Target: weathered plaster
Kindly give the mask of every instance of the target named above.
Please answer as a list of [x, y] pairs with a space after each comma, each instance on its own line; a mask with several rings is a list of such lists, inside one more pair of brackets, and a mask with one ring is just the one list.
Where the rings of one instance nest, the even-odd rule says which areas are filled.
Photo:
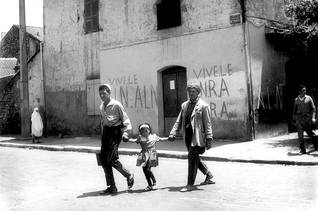
[[41, 56], [39, 51], [38, 54], [34, 57], [32, 61], [28, 63], [29, 73], [29, 107], [30, 113], [32, 113], [34, 107], [40, 107], [44, 106], [45, 102], [44, 104], [43, 81], [41, 67]]
[[[253, 105], [256, 134], [256, 138], [274, 135], [281, 133], [287, 132], [287, 125], [283, 126], [282, 123], [286, 121], [284, 118], [284, 105], [283, 98], [285, 98], [283, 91], [286, 84], [285, 68], [285, 64], [287, 60], [287, 56], [280, 52], [277, 52], [269, 41], [265, 38], [265, 25], [269, 23], [272, 20], [286, 22], [286, 18], [284, 12], [284, 2], [274, 0], [270, 1], [256, 0], [257, 1], [247, 0], [247, 42], [249, 51], [251, 72], [253, 89]], [[275, 115], [275, 119], [279, 119], [279, 122], [271, 122], [265, 123], [259, 121], [260, 117], [259, 108], [264, 106], [270, 111], [265, 115], [269, 117]], [[268, 104], [270, 101], [271, 105]]]
[[[48, 126], [50, 131], [54, 125], [62, 123], [66, 132], [71, 133], [93, 133], [96, 123], [91, 123], [95, 121], [95, 116], [87, 116], [86, 93], [86, 80], [99, 78], [99, 33], [85, 34], [83, 26], [84, 26], [84, 1], [72, 0], [55, 0], [57, 1], [44, 0], [44, 64], [46, 89], [46, 93], [48, 116]], [[69, 99], [77, 99], [75, 104], [70, 102]], [[80, 119], [83, 121], [78, 121]]]
[[247, 20], [257, 26], [263, 26], [267, 21], [268, 20], [273, 20], [277, 21], [286, 22], [286, 18], [284, 10], [285, 6], [285, 1], [283, 0], [247, 0], [246, 2], [245, 0], [246, 8], [246, 12]]
[[44, 21], [45, 29], [45, 43], [44, 58], [51, 58], [45, 60], [45, 68], [47, 72], [46, 76], [48, 80], [46, 84], [49, 91], [58, 91], [65, 90], [70, 91], [85, 90], [86, 88], [85, 82], [87, 78], [99, 78], [98, 51], [98, 33], [89, 34], [85, 35], [83, 27], [83, 14], [84, 10], [83, 1], [71, 0], [73, 1], [56, 0], [58, 1], [44, 1], [44, 7], [45, 17]]
[[47, 102], [52, 102], [47, 104], [47, 119], [49, 123], [48, 130], [50, 134], [54, 134], [56, 135], [60, 133], [65, 134], [76, 134], [80, 135], [87, 134], [85, 135], [93, 134], [97, 134], [100, 132], [99, 125], [99, 117], [92, 117], [88, 118], [87, 114], [86, 101], [86, 91], [76, 91], [78, 92], [70, 91], [65, 91], [61, 92], [46, 92]]
[[230, 27], [229, 19], [229, 15], [235, 13], [240, 12], [240, 6], [236, 0], [229, 0], [225, 1], [217, 0], [203, 0], [197, 1], [185, 0], [181, 0], [182, 20], [182, 25], [177, 27], [158, 31], [157, 28], [156, 5], [157, 0], [140, 0], [136, 1], [120, 0], [106, 0], [100, 2], [100, 24], [104, 31], [101, 35], [101, 48], [110, 48], [123, 45], [161, 39], [163, 38], [179, 36], [186, 34], [199, 32], [219, 28]]
[[[110, 83], [113, 87], [113, 96], [121, 101], [126, 108], [135, 128], [140, 121], [147, 121], [151, 123], [155, 131], [162, 131], [163, 114], [161, 72], [169, 67], [177, 65], [187, 68], [187, 77], [189, 82], [194, 81], [201, 83], [204, 90], [202, 97], [210, 104], [213, 114], [216, 136], [240, 137], [245, 136], [248, 108], [247, 104], [246, 77], [246, 58], [244, 54], [243, 29], [241, 24], [231, 25], [228, 17], [232, 14], [241, 12], [239, 0], [202, 0], [198, 1], [186, 0], [181, 0], [182, 26], [157, 31], [156, 5], [157, 0], [104, 0], [99, 3], [99, 17], [101, 31], [89, 34], [84, 34], [83, 23], [84, 1], [70, 0], [58, 0], [54, 1], [44, 0], [44, 32], [45, 36], [44, 63], [46, 74], [46, 88], [49, 94], [48, 106], [52, 123], [61, 122], [73, 132], [93, 131], [96, 126], [96, 116], [87, 116], [86, 99], [86, 80], [96, 79], [100, 78], [100, 83]], [[258, 93], [262, 80], [262, 71], [267, 71], [273, 67], [276, 71], [284, 61], [278, 64], [269, 55], [273, 52], [271, 48], [262, 53], [267, 44], [263, 35], [263, 28], [256, 30], [251, 28], [247, 35], [250, 43], [255, 42], [251, 48], [255, 50], [251, 56], [251, 68], [253, 80], [253, 87]], [[280, 19], [284, 17], [273, 11], [280, 10], [283, 5], [281, 1], [249, 0], [247, 4], [247, 15], [259, 17], [247, 20], [258, 27], [264, 27], [264, 18]], [[76, 100], [76, 104], [69, 102], [70, 99]]]
[[[244, 56], [242, 50], [243, 45], [241, 40], [242, 34], [241, 26], [183, 36], [125, 47], [101, 51], [101, 70], [108, 70], [106, 71], [101, 71], [101, 81], [109, 83], [113, 86], [112, 96], [122, 102], [126, 108], [132, 121], [135, 126], [144, 120], [150, 122], [155, 132], [162, 129], [159, 126], [159, 119], [164, 117], [159, 116], [163, 96], [158, 94], [162, 89], [162, 84], [157, 83], [158, 72], [172, 65], [178, 65], [186, 68], [188, 82], [199, 82], [203, 88], [202, 97], [211, 107], [216, 129], [216, 136], [223, 133], [218, 121], [231, 120], [239, 121], [243, 123], [243, 129], [246, 117], [247, 109], [245, 69], [244, 64]], [[232, 136], [241, 137], [242, 133], [238, 133], [232, 132]]]

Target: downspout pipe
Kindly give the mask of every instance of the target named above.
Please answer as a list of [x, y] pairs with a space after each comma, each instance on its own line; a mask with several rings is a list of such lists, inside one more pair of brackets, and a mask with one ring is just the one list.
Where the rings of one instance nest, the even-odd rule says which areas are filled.
[[47, 117], [46, 100], [46, 90], [45, 75], [43, 58], [43, 48], [44, 42], [42, 41], [40, 41], [40, 49], [41, 71], [41, 76], [43, 91], [43, 106], [44, 110], [43, 117], [44, 118], [43, 120], [44, 128], [43, 133], [44, 131], [44, 136], [47, 136]]
[[245, 59], [245, 65], [247, 69], [246, 71], [247, 87], [248, 110], [247, 131], [247, 135], [249, 140], [251, 140], [255, 139], [255, 126], [254, 121], [253, 90], [252, 77], [251, 64], [249, 51], [248, 44], [248, 26], [246, 20], [246, 1], [244, 0], [239, 0], [239, 2], [241, 6], [242, 26], [243, 36], [244, 53]]

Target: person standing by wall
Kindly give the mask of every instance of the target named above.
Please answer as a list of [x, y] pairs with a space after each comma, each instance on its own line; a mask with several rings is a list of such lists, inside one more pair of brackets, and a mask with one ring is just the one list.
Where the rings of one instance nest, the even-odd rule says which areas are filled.
[[304, 85], [300, 85], [299, 88], [299, 94], [297, 98], [295, 99], [294, 103], [293, 118], [293, 122], [295, 122], [298, 134], [300, 153], [302, 154], [306, 154], [306, 151], [304, 139], [303, 134], [305, 130], [307, 134], [307, 135], [312, 138], [315, 149], [316, 150], [318, 150], [318, 146], [315, 140], [315, 135], [313, 131], [312, 130], [312, 125], [314, 121], [315, 123], [315, 106], [311, 97], [307, 95], [306, 94], [306, 88]]
[[41, 116], [39, 112], [39, 108], [37, 107], [35, 107], [33, 112], [31, 116], [31, 129], [32, 143], [40, 143], [40, 137], [42, 136], [43, 130], [43, 124]]
[[187, 90], [189, 99], [181, 105], [181, 110], [175, 123], [170, 133], [169, 138], [170, 142], [174, 140], [176, 135], [181, 131], [183, 135], [188, 152], [188, 177], [187, 184], [180, 192], [191, 191], [195, 189], [194, 184], [197, 173], [198, 168], [206, 177], [205, 181], [201, 183], [201, 185], [212, 184], [216, 183], [212, 180], [213, 176], [212, 173], [208, 170], [207, 166], [201, 161], [200, 154], [204, 153], [206, 148], [210, 150], [213, 139], [212, 128], [211, 111], [209, 105], [202, 100], [199, 96], [201, 89], [199, 85], [195, 84], [191, 84], [187, 86]]
[[128, 133], [132, 128], [131, 123], [121, 103], [110, 97], [111, 91], [111, 86], [107, 84], [103, 84], [99, 86], [99, 93], [100, 97], [103, 102], [100, 106], [102, 131], [101, 148], [100, 154], [101, 164], [104, 170], [107, 184], [107, 189], [103, 191], [103, 194], [117, 194], [117, 189], [114, 178], [113, 172], [113, 168], [119, 171], [123, 176], [127, 178], [128, 189], [131, 189], [134, 183], [134, 175], [132, 174], [126, 169], [124, 167], [119, 160], [118, 152], [118, 148], [120, 143], [123, 138], [124, 141], [128, 140]]

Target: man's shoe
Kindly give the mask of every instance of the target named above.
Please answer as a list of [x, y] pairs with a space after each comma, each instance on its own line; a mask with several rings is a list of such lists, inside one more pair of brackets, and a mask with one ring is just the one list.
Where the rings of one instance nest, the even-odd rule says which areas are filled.
[[148, 191], [149, 191], [153, 190], [152, 186], [148, 186], [143, 190]]
[[188, 192], [196, 189], [196, 187], [192, 185], [188, 185], [186, 186], [179, 191], [181, 192]]
[[199, 184], [202, 185], [215, 184], [215, 182], [213, 179], [212, 181], [213, 175], [209, 172], [206, 176], [205, 182], [204, 180], [202, 183]]
[[157, 188], [157, 187], [156, 183], [153, 183], [152, 188], [152, 190], [156, 190]]
[[116, 194], [118, 191], [116, 187], [108, 187], [106, 190], [102, 191], [101, 195], [102, 193], [102, 195], [109, 194]]
[[129, 189], [131, 189], [133, 187], [134, 183], [134, 176], [132, 173], [127, 179], [127, 184]]

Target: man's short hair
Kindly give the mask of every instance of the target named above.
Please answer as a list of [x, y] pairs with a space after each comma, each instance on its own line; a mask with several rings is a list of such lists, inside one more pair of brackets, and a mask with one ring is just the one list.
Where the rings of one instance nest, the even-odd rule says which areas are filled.
[[188, 84], [186, 90], [189, 91], [189, 89], [195, 89], [199, 94], [201, 92], [201, 88], [200, 85], [199, 85], [195, 83], [190, 83], [192, 84]]
[[299, 85], [298, 90], [300, 92], [302, 92], [303, 88], [306, 88], [305, 85], [301, 85], [303, 84]]
[[99, 91], [106, 89], [106, 90], [109, 94], [111, 91], [111, 86], [108, 84], [101, 84], [99, 87]]

